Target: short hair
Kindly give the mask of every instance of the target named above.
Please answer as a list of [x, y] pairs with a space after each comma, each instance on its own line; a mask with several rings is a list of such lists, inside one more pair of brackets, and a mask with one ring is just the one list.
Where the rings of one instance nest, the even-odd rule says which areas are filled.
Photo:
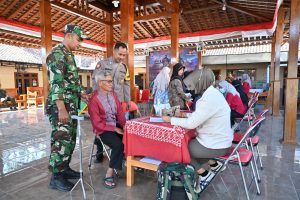
[[112, 76], [111, 72], [106, 70], [98, 70], [95, 75], [95, 80], [98, 85], [99, 80], [103, 80], [104, 78], [108, 76]]
[[117, 42], [114, 47], [114, 50], [117, 50], [121, 47], [127, 49], [128, 49], [126, 44], [122, 42]]

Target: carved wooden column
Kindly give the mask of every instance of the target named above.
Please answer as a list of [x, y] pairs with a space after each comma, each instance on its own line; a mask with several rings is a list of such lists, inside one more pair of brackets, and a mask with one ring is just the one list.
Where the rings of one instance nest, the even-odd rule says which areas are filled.
[[275, 52], [275, 61], [273, 89], [273, 105], [272, 109], [273, 113], [273, 116], [279, 116], [280, 98], [280, 59], [281, 45], [283, 41], [284, 22], [285, 12], [285, 11], [281, 6], [278, 13], [277, 24], [276, 33]]
[[[105, 35], [106, 39], [105, 37], [106, 43], [106, 56], [107, 58], [112, 56], [113, 54], [113, 44], [114, 40], [112, 39], [114, 39], [113, 30], [113, 25], [111, 24], [107, 25], [105, 25]], [[113, 14], [111, 13], [107, 13], [107, 21], [110, 23], [114, 22], [113, 21]]]
[[296, 134], [297, 110], [298, 88], [298, 80], [297, 76], [298, 68], [298, 53], [299, 41], [300, 19], [300, 0], [291, 0], [291, 10], [290, 29], [288, 60], [288, 73], [286, 81], [285, 104], [284, 132], [284, 143], [292, 144], [296, 144]]
[[172, 2], [174, 9], [173, 13], [171, 15], [171, 58], [176, 59], [176, 62], [180, 61], [179, 60], [179, 19], [180, 15], [179, 10], [179, 4], [178, 0], [173, 0]]
[[51, 52], [52, 48], [52, 38], [51, 19], [51, 8], [50, 1], [48, 0], [40, 0], [40, 17], [41, 37], [41, 44], [42, 60], [43, 82], [44, 98], [45, 102], [48, 95], [49, 85], [48, 81], [47, 68], [46, 61], [47, 55]]
[[136, 95], [135, 96], [134, 79], [134, 30], [134, 0], [121, 0], [121, 4], [120, 2], [121, 8], [121, 41], [128, 44], [128, 53], [126, 61], [128, 63], [126, 63], [128, 67], [130, 76], [130, 86], [131, 98], [134, 102], [135, 101]]

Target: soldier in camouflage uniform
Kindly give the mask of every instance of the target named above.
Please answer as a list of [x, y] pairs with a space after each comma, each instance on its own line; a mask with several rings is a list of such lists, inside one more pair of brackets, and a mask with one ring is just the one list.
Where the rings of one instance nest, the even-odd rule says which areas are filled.
[[78, 71], [72, 51], [78, 48], [82, 40], [86, 37], [80, 27], [76, 25], [66, 25], [64, 39], [62, 43], [53, 48], [52, 52], [48, 56], [46, 62], [48, 66], [48, 75], [50, 87], [49, 94], [47, 100], [47, 112], [52, 127], [51, 140], [51, 152], [49, 162], [49, 169], [53, 174], [49, 186], [51, 189], [55, 189], [63, 191], [70, 191], [73, 187], [75, 185], [67, 180], [81, 177], [79, 173], [71, 169], [69, 165], [76, 142], [77, 120], [71, 119], [71, 115], [77, 115], [80, 98], [88, 98], [85, 94], [81, 93], [82, 89], [79, 79]]
[[[95, 75], [99, 70], [103, 70], [108, 71], [112, 74], [113, 80], [113, 89], [116, 93], [120, 101], [123, 102], [127, 103], [127, 108], [131, 107], [130, 106], [130, 79], [128, 67], [123, 63], [128, 52], [127, 45], [121, 42], [117, 42], [114, 47], [113, 54], [113, 56], [109, 58], [102, 60], [98, 62], [92, 76], [93, 84], [93, 90], [96, 90], [97, 86], [95, 80]], [[103, 159], [103, 153], [102, 155], [103, 149], [100, 140], [96, 139], [95, 142], [97, 146], [97, 151], [96, 158], [95, 162], [101, 162]], [[130, 113], [124, 113], [128, 115]], [[128, 117], [125, 118], [128, 119]]]

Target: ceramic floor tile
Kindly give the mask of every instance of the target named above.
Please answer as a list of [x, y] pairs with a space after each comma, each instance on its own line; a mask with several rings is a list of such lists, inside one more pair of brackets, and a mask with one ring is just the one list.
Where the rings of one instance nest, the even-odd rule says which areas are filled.
[[[49, 124], [48, 119], [44, 114], [42, 109], [31, 109], [23, 111], [0, 113], [0, 200], [15, 199], [27, 200], [54, 199], [60, 200], [71, 199], [69, 193], [66, 193], [48, 189], [49, 179], [51, 175], [47, 170], [50, 151], [50, 136], [51, 128]], [[259, 147], [261, 152], [264, 169], [260, 170], [261, 182], [259, 185], [261, 190], [261, 195], [256, 195], [256, 189], [253, 181], [249, 189], [250, 200], [262, 200], [291, 199], [295, 200], [299, 199], [300, 191], [300, 147], [292, 145], [285, 145], [279, 142], [282, 137], [282, 128], [283, 120], [282, 116], [276, 117], [267, 116], [267, 120], [262, 126], [259, 133], [261, 140]], [[102, 181], [108, 166], [108, 161], [106, 158], [103, 163], [97, 164], [92, 163], [91, 170], [92, 179], [95, 190], [95, 199], [104, 200], [142, 200], [155, 199], [157, 186], [156, 175], [154, 172], [147, 171], [143, 173], [135, 173], [135, 184], [131, 187], [126, 187], [126, 170], [121, 172], [115, 189], [111, 190], [104, 188]], [[219, 200], [242, 200], [246, 198], [240, 172], [238, 167], [234, 165], [229, 165], [227, 169], [215, 178], [208, 188], [201, 195], [201, 199], [208, 200], [214, 199]], [[82, 122], [81, 127], [83, 146], [83, 162], [84, 180], [90, 182], [88, 166], [90, 151], [94, 137], [89, 119]], [[79, 170], [79, 158], [78, 143], [77, 143], [70, 166], [75, 170]], [[72, 194], [73, 199], [82, 199], [82, 191], [78, 186]], [[252, 173], [250, 167], [246, 167], [245, 172], [247, 183], [251, 182]], [[87, 189], [87, 195], [88, 199], [93, 199], [92, 191]], [[299, 133], [297, 139], [300, 144], [300, 134]], [[245, 124], [241, 128], [241, 130], [246, 129]], [[300, 128], [299, 120], [296, 127]]]

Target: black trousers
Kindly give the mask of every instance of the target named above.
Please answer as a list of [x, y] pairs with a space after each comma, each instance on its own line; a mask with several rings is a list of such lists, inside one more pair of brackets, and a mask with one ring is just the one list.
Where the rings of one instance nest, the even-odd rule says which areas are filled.
[[234, 121], [235, 118], [241, 118], [245, 115], [239, 113], [234, 110], [231, 110], [231, 126], [233, 126], [235, 122]]
[[100, 134], [100, 137], [104, 144], [110, 147], [112, 150], [110, 158], [111, 158], [109, 165], [110, 168], [119, 169], [117, 170], [122, 170], [122, 163], [124, 155], [123, 153], [124, 151], [124, 146], [122, 142], [123, 135], [118, 134], [115, 132], [109, 131], [107, 131]]

